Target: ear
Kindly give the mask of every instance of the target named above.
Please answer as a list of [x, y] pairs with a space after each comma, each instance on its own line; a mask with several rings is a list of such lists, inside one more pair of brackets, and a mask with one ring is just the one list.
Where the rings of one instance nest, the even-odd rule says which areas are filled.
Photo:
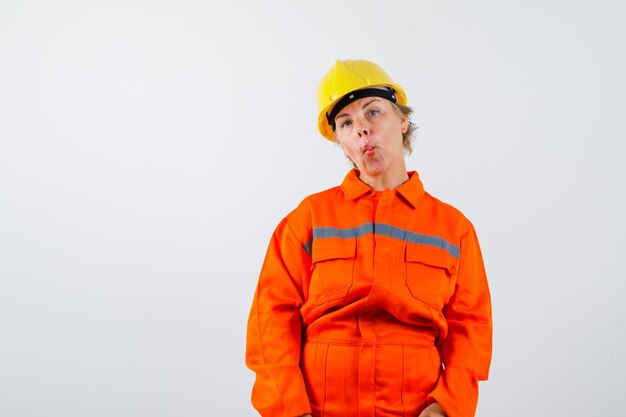
[[407, 132], [409, 127], [409, 121], [407, 117], [403, 114], [401, 116], [401, 130], [403, 134]]

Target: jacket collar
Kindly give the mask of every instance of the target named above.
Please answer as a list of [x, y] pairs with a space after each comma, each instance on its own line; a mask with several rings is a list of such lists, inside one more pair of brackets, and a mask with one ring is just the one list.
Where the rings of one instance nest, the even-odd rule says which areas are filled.
[[[409, 179], [405, 182], [393, 190], [394, 194], [398, 195], [413, 208], [417, 207], [419, 201], [425, 192], [421, 181], [417, 172], [414, 171], [407, 172]], [[373, 191], [368, 185], [360, 180], [358, 170], [352, 169], [346, 176], [342, 182], [341, 187], [347, 199], [354, 200], [368, 193]]]

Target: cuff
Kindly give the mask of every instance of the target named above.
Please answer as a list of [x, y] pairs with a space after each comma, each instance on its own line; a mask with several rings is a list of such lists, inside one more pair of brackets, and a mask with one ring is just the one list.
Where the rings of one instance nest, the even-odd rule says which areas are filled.
[[444, 410], [448, 417], [474, 417], [478, 400], [478, 382], [474, 372], [464, 366], [447, 366], [441, 374], [435, 389], [428, 395], [428, 403], [437, 402]]
[[308, 397], [301, 372], [299, 366], [273, 366], [257, 371], [251, 399], [254, 407], [263, 417], [276, 417], [280, 416], [289, 417], [302, 416], [311, 413], [310, 403]]

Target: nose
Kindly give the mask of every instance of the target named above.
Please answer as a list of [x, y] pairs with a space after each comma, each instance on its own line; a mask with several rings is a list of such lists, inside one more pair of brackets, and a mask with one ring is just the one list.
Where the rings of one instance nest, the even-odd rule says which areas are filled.
[[355, 130], [356, 134], [357, 142], [360, 148], [364, 150], [364, 149], [368, 148], [371, 132], [365, 121], [360, 121], [356, 123]]
[[366, 121], [354, 121], [357, 134], [360, 138], [364, 138], [370, 135], [371, 133]]

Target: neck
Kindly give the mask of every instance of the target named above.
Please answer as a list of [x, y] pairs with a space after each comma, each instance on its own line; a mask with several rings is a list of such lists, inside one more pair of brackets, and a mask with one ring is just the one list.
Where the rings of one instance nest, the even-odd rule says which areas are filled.
[[404, 166], [403, 166], [401, 170], [399, 169], [382, 173], [379, 175], [368, 175], [362, 172], [360, 173], [359, 178], [374, 190], [379, 191], [387, 189], [394, 189], [408, 180], [408, 175]]

